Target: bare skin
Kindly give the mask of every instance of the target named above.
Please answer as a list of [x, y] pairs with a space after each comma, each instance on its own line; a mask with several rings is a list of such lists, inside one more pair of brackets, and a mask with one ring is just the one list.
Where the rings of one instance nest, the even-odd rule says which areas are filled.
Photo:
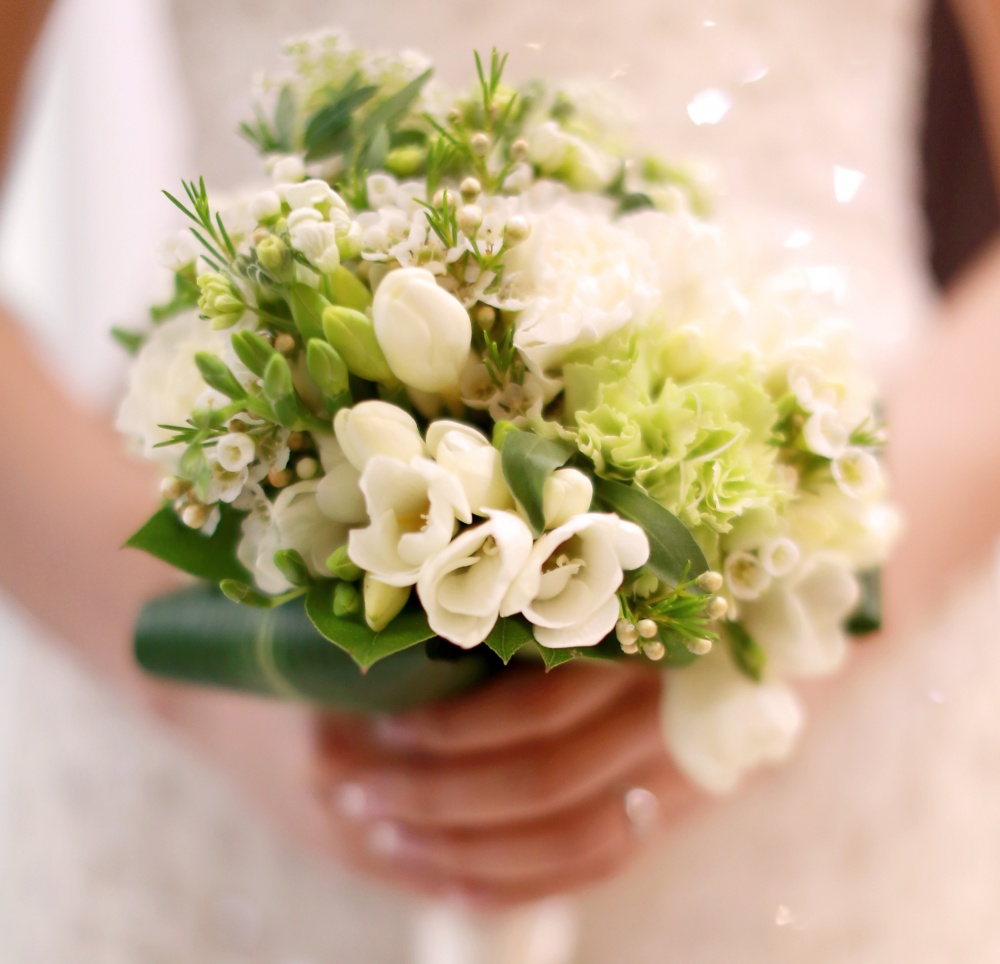
[[[0, 311], [0, 429], [8, 454], [0, 462], [1, 582], [95, 668], [116, 681], [127, 698], [175, 724], [223, 767], [279, 828], [303, 845], [389, 882], [429, 894], [460, 893], [482, 905], [511, 903], [575, 889], [606, 877], [626, 864], [639, 847], [621, 804], [627, 787], [646, 786], [660, 798], [662, 826], [675, 827], [691, 807], [706, 805], [669, 764], [658, 735], [659, 676], [626, 667], [569, 666], [546, 678], [538, 669], [512, 673], [478, 692], [436, 707], [378, 724], [225, 693], [158, 684], [140, 675], [131, 661], [129, 638], [135, 615], [146, 598], [173, 585], [174, 575], [154, 561], [116, 548], [156, 504], [156, 482], [149, 468], [127, 459], [109, 421], [69, 404], [36, 361], [11, 319]], [[1000, 246], [955, 289], [931, 351], [906, 374], [889, 400], [894, 439], [891, 453], [897, 494], [912, 524], [889, 577], [890, 613], [897, 624], [940, 584], [940, 575], [982, 555], [1000, 526], [1000, 385], [990, 363], [1000, 352]], [[41, 0], [0, 0], [0, 31], [5, 49], [0, 62], [0, 160], [7, 157], [11, 133], [11, 108], [47, 4]], [[1000, 89], [1000, 0], [962, 0], [980, 11], [976, 41], [982, 89]], [[954, 499], [955, 479], [968, 480], [966, 498]], [[988, 103], [1000, 131], [1000, 94]]]

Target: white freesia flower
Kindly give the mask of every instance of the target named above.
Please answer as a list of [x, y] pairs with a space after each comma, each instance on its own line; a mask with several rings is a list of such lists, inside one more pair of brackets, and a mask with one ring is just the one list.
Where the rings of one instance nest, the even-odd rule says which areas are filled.
[[412, 416], [399, 407], [383, 401], [371, 400], [359, 403], [350, 408], [339, 410], [333, 420], [336, 439], [347, 459], [359, 472], [363, 471], [368, 461], [376, 455], [391, 457], [407, 463], [414, 457], [424, 455], [426, 451], [415, 421]]
[[773, 583], [770, 589], [757, 600], [741, 606], [740, 615], [747, 632], [766, 652], [769, 669], [780, 675], [814, 676], [829, 673], [838, 667], [846, 654], [847, 640], [843, 624], [855, 607], [859, 597], [859, 587], [848, 560], [833, 552], [818, 552], [804, 559], [790, 575]]
[[260, 589], [268, 593], [279, 593], [292, 588], [274, 563], [274, 555], [278, 550], [293, 549], [299, 552], [313, 576], [329, 575], [325, 568], [326, 559], [347, 540], [347, 527], [327, 517], [321, 510], [316, 497], [318, 479], [293, 484], [282, 490], [271, 507], [258, 505], [243, 523], [243, 538], [237, 550], [238, 558], [251, 573]]
[[259, 222], [267, 221], [281, 213], [281, 199], [276, 191], [270, 190], [259, 192], [250, 202], [250, 214]]
[[368, 175], [366, 183], [369, 207], [374, 210], [389, 206], [394, 205], [399, 186], [395, 178], [390, 175], [382, 173]]
[[254, 460], [256, 449], [253, 439], [245, 433], [230, 433], [218, 439], [215, 449], [216, 458], [223, 469], [229, 472], [238, 472], [246, 467]]
[[203, 351], [220, 357], [228, 347], [231, 332], [213, 329], [211, 321], [192, 314], [167, 321], [153, 329], [129, 371], [128, 390], [118, 413], [117, 428], [140, 445], [145, 457], [174, 467], [183, 452], [183, 446], [154, 447], [172, 436], [174, 432], [158, 427], [165, 424], [184, 425], [196, 408], [213, 406], [220, 407], [228, 403], [226, 398], [206, 385], [194, 361], [195, 354]]
[[456, 645], [469, 649], [482, 642], [493, 628], [499, 616], [500, 605], [509, 587], [529, 558], [532, 548], [532, 533], [520, 518], [508, 512], [489, 512], [488, 521], [464, 531], [441, 552], [430, 558], [421, 569], [417, 585], [417, 591], [431, 627], [438, 634]]
[[882, 472], [878, 461], [872, 453], [857, 447], [848, 447], [833, 460], [831, 467], [832, 474], [839, 488], [849, 497], [863, 500], [872, 498], [880, 494], [883, 487]]
[[422, 565], [451, 542], [458, 520], [468, 523], [472, 518], [467, 499], [457, 478], [429, 459], [416, 457], [407, 464], [390, 457], [378, 455], [370, 459], [361, 475], [360, 486], [365, 497], [370, 523], [368, 527], [351, 531], [348, 544], [349, 556], [354, 563], [388, 585], [403, 586], [416, 584]]
[[360, 472], [351, 464], [334, 436], [314, 433], [313, 437], [317, 447], [324, 474], [319, 481], [316, 493], [317, 502], [325, 515], [336, 521], [351, 525], [363, 523], [368, 517], [363, 494], [360, 488]]
[[294, 212], [300, 209], [317, 208], [326, 205], [331, 209], [338, 209], [346, 214], [347, 208], [346, 203], [324, 180], [312, 179], [298, 183], [283, 183], [277, 185], [276, 191], [285, 201]]
[[438, 285], [431, 273], [420, 268], [405, 268], [390, 272], [381, 282], [375, 294], [372, 311], [376, 337], [392, 372], [407, 385], [428, 392], [450, 391], [457, 388], [460, 376], [466, 364], [471, 343], [472, 327], [468, 312], [457, 299]]
[[556, 528], [564, 524], [574, 517], [589, 512], [593, 497], [593, 485], [588, 476], [578, 470], [570, 468], [563, 468], [555, 471], [546, 479], [543, 490], [543, 510], [546, 529]]
[[563, 525], [545, 534], [536, 542], [526, 565], [511, 587], [501, 606], [501, 616], [521, 612], [535, 627], [535, 638], [543, 646], [554, 648], [595, 645], [613, 629], [620, 613], [616, 594], [622, 583], [623, 571], [637, 568], [646, 562], [650, 552], [647, 536], [639, 527], [612, 514], [587, 513], [573, 518]]
[[341, 262], [336, 229], [333, 223], [325, 221], [320, 213], [311, 207], [306, 207], [292, 212], [288, 219], [289, 240], [293, 248], [299, 251], [321, 272], [329, 273], [335, 270]]
[[305, 176], [305, 168], [302, 158], [297, 155], [287, 155], [276, 158], [271, 165], [271, 174], [276, 183], [282, 184], [301, 181]]
[[810, 451], [825, 458], [834, 459], [841, 455], [847, 448], [850, 434], [849, 429], [835, 409], [828, 407], [817, 407], [804, 424], [802, 430], [803, 438]]
[[471, 511], [476, 515], [485, 516], [490, 509], [513, 509], [514, 501], [504, 479], [500, 453], [481, 432], [466, 424], [442, 420], [430, 424], [426, 434], [426, 443], [431, 455], [441, 467], [455, 475], [465, 491]]
[[516, 293], [527, 305], [517, 318], [514, 342], [536, 373], [557, 368], [572, 349], [597, 342], [648, 312], [658, 292], [651, 281], [653, 269], [646, 246], [607, 216], [591, 211], [583, 211], [564, 201], [533, 217], [531, 238], [508, 255], [510, 270], [520, 272]]
[[695, 783], [713, 793], [722, 794], [733, 790], [744, 773], [762, 764], [782, 762], [793, 749], [803, 721], [803, 708], [790, 688], [768, 681], [756, 683], [739, 672], [724, 652], [714, 652], [681, 671], [671, 673], [664, 690], [661, 716], [666, 744], [679, 767]]

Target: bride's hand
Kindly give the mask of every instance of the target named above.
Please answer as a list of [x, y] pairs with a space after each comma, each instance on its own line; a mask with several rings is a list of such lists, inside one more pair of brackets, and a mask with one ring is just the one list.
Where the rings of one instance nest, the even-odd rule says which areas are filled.
[[[667, 760], [658, 723], [660, 673], [618, 665], [574, 664], [548, 674], [534, 667], [507, 673], [473, 694], [407, 715], [370, 722], [331, 716], [321, 724], [322, 755], [317, 783], [339, 851], [358, 869], [427, 893], [460, 895], [482, 905], [522, 902], [579, 888], [613, 874], [641, 849], [644, 832], [675, 821], [697, 796]], [[626, 813], [625, 795], [635, 787], [655, 794], [632, 794], [638, 812]]]

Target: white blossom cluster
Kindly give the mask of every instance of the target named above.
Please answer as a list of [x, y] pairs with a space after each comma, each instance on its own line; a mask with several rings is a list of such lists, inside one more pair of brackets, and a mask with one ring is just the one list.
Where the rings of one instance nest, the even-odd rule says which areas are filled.
[[[448, 101], [433, 87], [421, 95], [438, 121], [415, 109], [397, 120], [403, 133], [379, 146], [361, 120], [350, 148], [317, 161], [301, 144], [269, 149], [272, 184], [223, 209], [214, 228], [206, 197], [189, 190], [209, 251], [199, 251], [188, 234], [171, 240], [162, 251], [187, 307], [151, 331], [135, 363], [118, 424], [167, 474], [163, 491], [188, 525], [211, 535], [224, 505], [245, 514], [237, 555], [262, 593], [281, 597], [305, 591], [281, 561], [291, 552], [313, 581], [336, 580], [338, 614], [386, 631], [414, 592], [433, 632], [463, 649], [484, 644], [500, 620], [522, 616], [540, 648], [584, 650], [615, 638], [623, 651], [672, 664], [662, 715], [667, 742], [684, 771], [710, 790], [728, 790], [747, 767], [787, 755], [803, 719], [790, 681], [835, 671], [848, 651], [846, 623], [862, 597], [858, 575], [880, 566], [900, 524], [886, 494], [874, 393], [854, 352], [852, 329], [809, 290], [808, 278], [765, 266], [729, 229], [700, 215], [696, 196], [622, 156], [623, 137], [597, 97], [570, 102], [535, 85], [524, 92], [528, 110], [512, 113], [510, 91], [483, 81], [489, 116], [517, 117], [509, 133], [482, 130], [473, 100]], [[293, 45], [301, 139], [320, 127], [324, 95], [365, 82], [401, 97], [425, 66], [421, 59], [372, 57], [326, 35]], [[610, 510], [599, 498], [600, 479], [632, 486], [684, 523], [710, 566], [696, 581], [669, 586], [647, 569], [656, 535]], [[572, 465], [549, 471], [543, 486], [543, 527], [515, 495], [501, 454], [508, 431], [528, 432], [574, 453]], [[349, 168], [371, 154], [382, 166]]]

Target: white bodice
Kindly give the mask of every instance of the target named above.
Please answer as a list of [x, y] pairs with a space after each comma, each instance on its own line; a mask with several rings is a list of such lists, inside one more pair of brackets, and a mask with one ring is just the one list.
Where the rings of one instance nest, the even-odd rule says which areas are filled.
[[[920, 0], [553, 0], [509, 0], [505, 3], [293, 0], [173, 0], [177, 47], [194, 129], [188, 175], [201, 172], [216, 186], [236, 185], [258, 174], [257, 160], [233, 132], [249, 106], [248, 81], [255, 68], [278, 66], [277, 39], [336, 22], [360, 44], [419, 47], [434, 58], [449, 83], [469, 79], [472, 47], [510, 50], [512, 76], [603, 77], [645, 112], [639, 142], [680, 160], [702, 159], [719, 169], [723, 211], [811, 267], [813, 284], [829, 290], [863, 325], [884, 359], [899, 353], [928, 308], [915, 160], [925, 11]], [[976, 682], [1000, 676], [995, 644], [980, 663], [944, 661], [940, 634], [986, 642], [996, 609], [982, 592], [930, 640], [871, 656], [841, 682], [838, 707], [818, 719], [795, 764], [693, 822], [685, 834], [650, 852], [633, 872], [584, 899], [584, 964], [736, 961], [781, 962], [992, 960], [1000, 937], [989, 923], [996, 864], [956, 850], [937, 822], [982, 826], [984, 855], [998, 846], [988, 784], [976, 776], [975, 737], [992, 711], [994, 689]], [[4, 960], [76, 964], [152, 962], [295, 964], [405, 964], [413, 909], [405, 901], [298, 854], [270, 831], [220, 779], [153, 725], [139, 720], [50, 646], [22, 641], [16, 665], [0, 664], [10, 697], [0, 718], [0, 786], [13, 787], [0, 814], [0, 957]], [[927, 755], [949, 763], [945, 777], [969, 789], [961, 804], [945, 805]], [[942, 924], [941, 890], [965, 904]], [[920, 850], [934, 862], [929, 875], [913, 874], [912, 855]], [[133, 124], [155, 124], [155, 111], [134, 103]], [[39, 632], [8, 622], [8, 631], [24, 641]]]

